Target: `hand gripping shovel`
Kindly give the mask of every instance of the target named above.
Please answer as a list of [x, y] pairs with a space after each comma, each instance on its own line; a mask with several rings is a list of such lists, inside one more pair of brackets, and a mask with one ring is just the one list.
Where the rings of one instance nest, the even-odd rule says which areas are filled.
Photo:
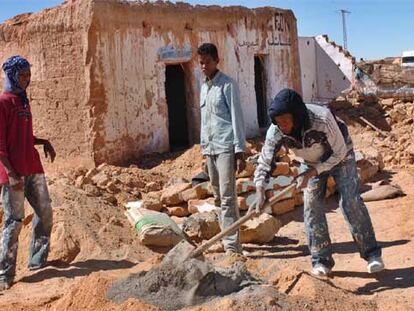
[[[218, 241], [227, 235], [231, 234], [240, 228], [240, 226], [257, 215], [255, 211], [251, 211], [227, 228], [215, 236], [203, 243], [199, 246], [195, 247], [186, 240], [183, 240], [172, 249], [169, 252], [164, 259], [162, 263], [166, 262], [175, 264], [179, 264], [183, 263], [186, 259], [197, 257], [207, 250]], [[270, 205], [278, 201], [291, 191], [296, 187], [296, 181], [274, 196], [267, 201], [264, 205]], [[263, 206], [262, 210], [266, 209]]]

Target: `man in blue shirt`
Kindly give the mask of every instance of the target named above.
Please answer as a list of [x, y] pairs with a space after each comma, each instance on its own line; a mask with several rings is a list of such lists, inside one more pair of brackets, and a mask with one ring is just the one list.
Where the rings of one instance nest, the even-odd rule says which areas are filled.
[[[237, 205], [237, 200], [235, 183], [236, 179], [235, 175], [236, 171], [241, 172], [244, 168], [245, 131], [243, 114], [240, 101], [238, 85], [234, 80], [217, 69], [219, 59], [216, 45], [209, 43], [204, 43], [198, 49], [199, 62], [205, 79], [201, 89], [200, 99], [201, 119], [201, 135], [200, 139], [203, 154], [207, 160], [207, 166], [215, 200], [215, 205], [220, 207], [219, 220], [222, 231], [233, 223], [239, 218], [239, 209]], [[241, 253], [240, 234], [239, 231], [222, 239], [227, 254]]]

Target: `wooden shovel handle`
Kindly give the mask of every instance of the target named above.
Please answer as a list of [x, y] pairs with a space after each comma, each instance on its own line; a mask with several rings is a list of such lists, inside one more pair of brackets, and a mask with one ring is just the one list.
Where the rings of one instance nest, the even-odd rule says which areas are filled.
[[295, 188], [296, 188], [297, 184], [295, 181], [294, 183], [293, 183], [281, 191], [281, 192], [274, 196], [269, 199], [268, 203], [272, 204], [273, 203], [279, 201], [285, 194], [289, 192]]
[[[243, 224], [252, 218], [257, 215], [254, 211], [249, 211], [246, 215], [242, 217], [230, 226], [198, 247], [192, 252], [190, 253], [189, 258], [196, 257], [200, 255], [225, 236], [231, 234], [237, 230]], [[269, 203], [273, 203], [282, 197], [296, 186], [296, 183], [294, 183], [289, 186], [273, 197], [269, 201]]]

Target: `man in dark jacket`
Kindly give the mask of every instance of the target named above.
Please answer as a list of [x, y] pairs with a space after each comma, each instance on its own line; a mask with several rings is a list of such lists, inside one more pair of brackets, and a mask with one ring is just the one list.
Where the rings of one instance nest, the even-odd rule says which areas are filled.
[[276, 95], [269, 109], [269, 114], [272, 124], [267, 132], [266, 141], [261, 153], [258, 166], [255, 172], [256, 195], [255, 210], [259, 212], [265, 200], [264, 190], [274, 156], [283, 145], [297, 156], [302, 158], [308, 169], [296, 179], [298, 189], [304, 188], [304, 216], [305, 228], [312, 259], [313, 275], [325, 276], [329, 274], [334, 265], [324, 203], [328, 177], [332, 175], [335, 180], [340, 197], [340, 207], [348, 224], [361, 256], [368, 262], [368, 272], [373, 273], [381, 271], [384, 267], [381, 255], [381, 250], [377, 243], [369, 214], [366, 207], [359, 194], [359, 182], [352, 140], [348, 133], [347, 127], [343, 121], [335, 117], [328, 108], [311, 104], [305, 105], [300, 95], [291, 89], [284, 89]]

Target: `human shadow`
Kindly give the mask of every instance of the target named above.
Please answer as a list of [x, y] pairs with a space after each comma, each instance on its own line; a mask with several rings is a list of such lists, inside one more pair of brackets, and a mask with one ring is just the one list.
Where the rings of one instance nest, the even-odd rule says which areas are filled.
[[23, 277], [19, 282], [33, 283], [40, 282], [47, 279], [64, 277], [67, 278], [73, 278], [81, 276], [85, 276], [98, 271], [115, 270], [128, 269], [136, 265], [135, 263], [125, 260], [116, 261], [114, 260], [98, 260], [93, 259], [69, 264], [64, 264], [60, 262], [51, 262], [47, 267], [32, 275]]
[[[354, 241], [350, 241], [348, 242], [334, 243], [332, 244], [332, 248], [334, 253], [343, 254], [354, 253], [358, 252], [357, 246], [355, 242]], [[395, 246], [404, 245], [410, 242], [412, 240], [397, 240], [393, 241], [378, 241], [379, 246], [383, 247], [381, 248], [386, 248]]]
[[347, 277], [364, 278], [371, 279], [375, 277], [375, 280], [357, 288], [354, 292], [357, 294], [370, 295], [392, 289], [402, 289], [414, 287], [414, 266], [412, 267], [401, 268], [390, 270], [391, 269], [386, 269], [374, 276], [366, 272], [338, 271], [333, 272], [333, 277], [337, 277], [341, 278]]
[[295, 239], [291, 239], [287, 237], [282, 237], [278, 236], [280, 237], [275, 237], [272, 241], [265, 244], [259, 245], [255, 244], [243, 245], [243, 249], [249, 252], [261, 251], [267, 253], [259, 255], [249, 255], [248, 257], [253, 259], [260, 258], [285, 259], [290, 259], [299, 257], [303, 257], [309, 255], [309, 251], [307, 245], [298, 245], [299, 241]]

